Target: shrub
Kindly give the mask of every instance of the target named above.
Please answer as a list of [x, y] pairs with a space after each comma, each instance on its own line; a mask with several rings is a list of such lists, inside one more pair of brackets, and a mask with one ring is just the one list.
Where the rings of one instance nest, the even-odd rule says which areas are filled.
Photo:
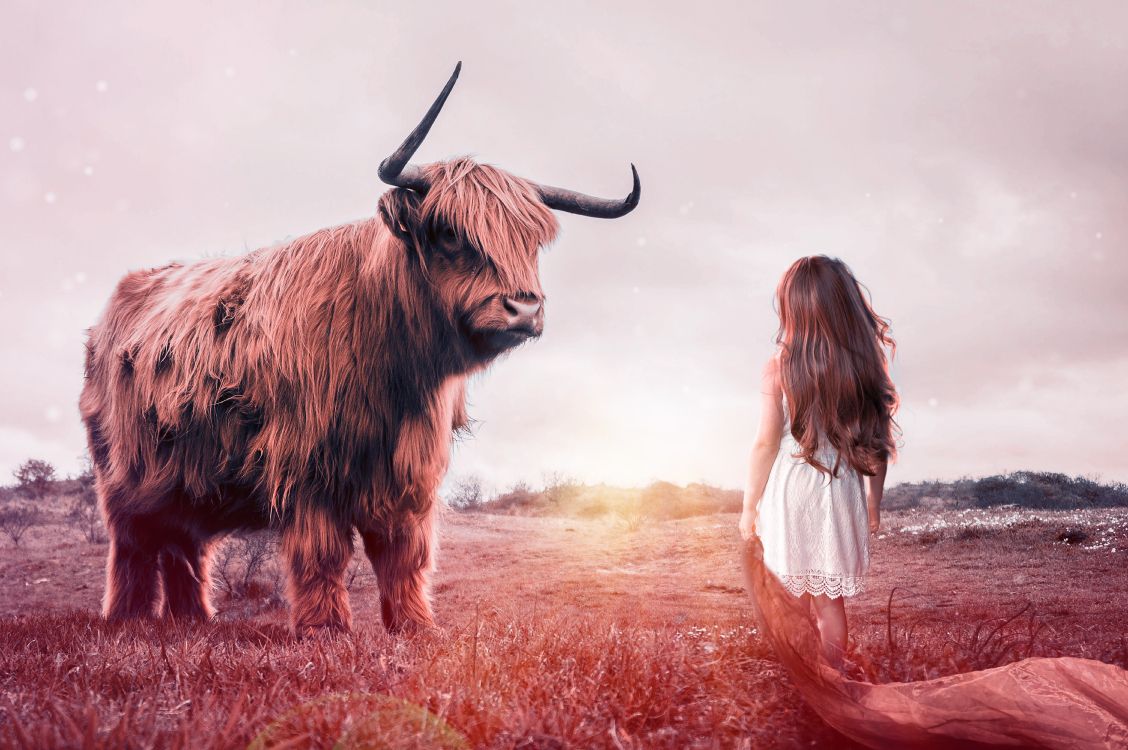
[[235, 535], [227, 540], [217, 556], [214, 569], [219, 586], [230, 598], [245, 598], [263, 592], [264, 587], [255, 582], [260, 572], [273, 571], [270, 588], [275, 592], [279, 589], [277, 571], [266, 567], [273, 556], [276, 544], [271, 532], [251, 532]]
[[32, 500], [38, 500], [45, 496], [52, 487], [55, 480], [55, 469], [49, 462], [38, 459], [29, 459], [19, 466], [13, 473], [16, 480], [19, 493]]
[[492, 512], [509, 513], [517, 513], [528, 510], [541, 495], [532, 490], [526, 482], [518, 481], [507, 491], [493, 498], [487, 505]]
[[971, 491], [976, 506], [982, 508], [1003, 505], [1015, 505], [1025, 507], [1043, 507], [1044, 503], [1043, 493], [1034, 485], [1019, 481], [1005, 475], [995, 475], [978, 479], [972, 484]]
[[674, 484], [664, 481], [657, 481], [644, 488], [640, 495], [638, 503], [639, 507], [632, 509], [632, 513], [640, 515], [644, 514], [662, 518], [673, 518], [678, 517], [677, 509], [682, 493], [681, 488]]
[[582, 485], [574, 479], [558, 472], [552, 472], [544, 474], [544, 486], [541, 495], [554, 509], [559, 510], [574, 503], [581, 491]]
[[86, 540], [90, 543], [101, 543], [107, 540], [94, 486], [94, 477], [91, 469], [88, 465], [76, 479], [77, 490], [73, 495], [67, 518], [72, 525], [83, 533]]
[[12, 506], [0, 509], [0, 530], [10, 538], [14, 545], [18, 547], [22, 538], [32, 527], [42, 524], [44, 519], [43, 513], [37, 508], [22, 506]]
[[481, 481], [478, 477], [471, 475], [457, 481], [447, 501], [449, 506], [457, 510], [469, 510], [477, 508], [483, 503], [484, 499]]
[[632, 504], [627, 506], [616, 508], [616, 515], [619, 522], [627, 532], [636, 532], [643, 528], [651, 518], [647, 514], [644, 508], [637, 504]]

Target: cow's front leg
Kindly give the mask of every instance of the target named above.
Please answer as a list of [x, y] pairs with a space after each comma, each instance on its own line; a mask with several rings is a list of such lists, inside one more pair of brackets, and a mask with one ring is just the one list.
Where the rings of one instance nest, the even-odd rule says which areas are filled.
[[288, 581], [287, 592], [291, 610], [291, 623], [296, 635], [302, 636], [323, 628], [333, 630], [348, 630], [351, 626], [351, 613], [344, 578], [344, 573], [352, 552], [352, 525], [340, 522], [323, 508], [297, 508], [292, 521], [284, 530], [282, 536], [282, 553], [288, 568]]
[[177, 619], [206, 620], [213, 616], [213, 611], [208, 600], [210, 591], [209, 568], [209, 557], [212, 545], [210, 541], [197, 539], [190, 531], [183, 531], [172, 537], [160, 553], [160, 564], [165, 592], [164, 612], [167, 616]]
[[397, 528], [361, 531], [366, 553], [372, 564], [379, 583], [382, 618], [385, 626], [391, 632], [397, 632], [431, 628], [434, 624], [429, 595], [430, 576], [433, 569], [434, 523], [435, 504], [431, 503], [426, 512], [404, 516]]
[[106, 590], [103, 605], [104, 616], [112, 621], [146, 617], [152, 617], [160, 594], [159, 586], [157, 549], [155, 539], [161, 539], [162, 530], [147, 516], [131, 516], [124, 513], [111, 513], [107, 524], [110, 540]]

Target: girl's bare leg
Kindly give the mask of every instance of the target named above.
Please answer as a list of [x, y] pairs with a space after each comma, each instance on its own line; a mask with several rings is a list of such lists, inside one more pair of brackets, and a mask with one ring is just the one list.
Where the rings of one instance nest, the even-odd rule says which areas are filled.
[[829, 664], [837, 669], [841, 667], [846, 648], [848, 633], [844, 601], [843, 597], [831, 598], [821, 594], [811, 597], [821, 638], [823, 653]]

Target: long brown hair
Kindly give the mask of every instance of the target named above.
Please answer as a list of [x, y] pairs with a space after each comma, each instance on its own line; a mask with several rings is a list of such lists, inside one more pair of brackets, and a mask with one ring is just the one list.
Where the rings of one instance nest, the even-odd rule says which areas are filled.
[[[890, 321], [877, 315], [862, 292], [862, 287], [844, 261], [823, 255], [800, 258], [786, 271], [775, 292], [780, 323], [775, 342], [780, 345], [780, 378], [791, 416], [791, 433], [801, 447], [800, 457], [820, 471], [836, 476], [842, 461], [863, 475], [873, 476], [882, 462], [896, 457], [895, 431], [900, 431], [893, 417], [900, 400], [889, 375], [884, 347], [889, 347], [891, 359], [897, 347], [890, 331]], [[823, 437], [837, 452], [833, 468], [829, 468], [815, 456], [826, 445], [819, 439]]]

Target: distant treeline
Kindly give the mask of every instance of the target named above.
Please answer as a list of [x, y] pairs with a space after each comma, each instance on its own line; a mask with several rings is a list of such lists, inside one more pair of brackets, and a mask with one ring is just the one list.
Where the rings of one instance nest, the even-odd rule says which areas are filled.
[[[740, 511], [743, 491], [696, 483], [683, 487], [667, 482], [657, 482], [642, 488], [623, 488], [556, 480], [546, 482], [544, 489], [536, 490], [522, 483], [491, 498], [484, 497], [477, 482], [471, 478], [458, 483], [446, 500], [458, 510], [513, 515], [553, 515], [583, 517], [620, 516], [629, 520], [641, 518], [664, 520]], [[1128, 485], [1121, 483], [1102, 483], [1092, 479], [1051, 472], [1017, 471], [1010, 473], [977, 478], [898, 484], [886, 489], [882, 506], [885, 510], [988, 508], [1009, 505], [1034, 509], [1068, 509], [1114, 507], [1128, 507]]]
[[[683, 487], [663, 480], [638, 489], [583, 484], [554, 473], [544, 478], [544, 486], [537, 490], [522, 482], [490, 498], [475, 477], [463, 477], [444, 498], [457, 510], [514, 515], [552, 515], [582, 517], [621, 516], [625, 518], [664, 520], [740, 511], [743, 491], [696, 482]], [[1089, 478], [1052, 472], [1018, 471], [986, 477], [898, 484], [885, 489], [883, 508], [889, 510], [917, 508], [934, 509], [988, 508], [1008, 505], [1036, 509], [1068, 509], [1114, 507], [1128, 507], [1128, 485], [1120, 482], [1105, 483]], [[48, 462], [31, 459], [14, 471], [15, 484], [0, 487], [0, 506], [15, 502], [36, 505], [92, 493], [93, 477], [88, 467], [74, 478], [58, 478]]]
[[882, 507], [890, 509], [903, 509], [916, 507], [965, 509], [970, 508], [986, 508], [1008, 505], [1037, 509], [1074, 509], [1128, 506], [1128, 485], [1119, 482], [1103, 483], [1084, 477], [1075, 477], [1053, 472], [1017, 471], [1010, 473], [977, 478], [963, 478], [950, 482], [935, 481], [916, 483], [902, 483], [886, 490]]

